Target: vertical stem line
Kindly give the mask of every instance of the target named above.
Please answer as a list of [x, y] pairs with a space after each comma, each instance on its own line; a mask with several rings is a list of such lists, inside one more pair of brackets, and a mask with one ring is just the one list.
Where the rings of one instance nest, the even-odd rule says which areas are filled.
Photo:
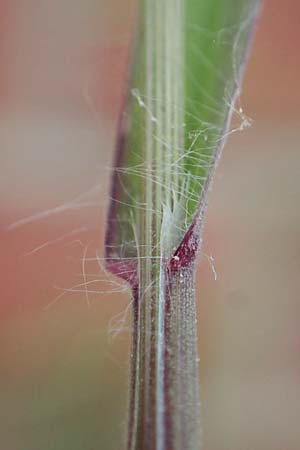
[[142, 266], [141, 280], [144, 280], [140, 284], [141, 292], [142, 322], [140, 331], [143, 337], [142, 357], [144, 361], [143, 374], [144, 384], [140, 396], [143, 400], [142, 415], [140, 425], [143, 431], [140, 445], [146, 448], [148, 439], [149, 429], [152, 425], [151, 420], [153, 404], [153, 399], [151, 386], [153, 382], [153, 352], [151, 352], [153, 331], [152, 330], [153, 322], [152, 317], [153, 311], [152, 292], [153, 288], [152, 284], [153, 266], [152, 262], [153, 238], [153, 155], [154, 139], [153, 141], [154, 129], [153, 101], [154, 95], [154, 81], [153, 74], [155, 69], [154, 56], [154, 36], [155, 31], [152, 26], [147, 26], [148, 23], [152, 25], [155, 23], [155, 7], [151, 1], [146, 1], [146, 52], [145, 52], [146, 64], [145, 86], [146, 92], [145, 102], [147, 106], [148, 114], [145, 115], [145, 125], [146, 135], [145, 156], [146, 172], [145, 185], [145, 216], [144, 227], [141, 233], [144, 237], [144, 249]]
[[163, 415], [163, 386], [162, 381], [163, 377], [163, 373], [161, 361], [162, 359], [163, 323], [162, 316], [164, 296], [160, 294], [163, 287], [161, 276], [162, 259], [161, 254], [161, 226], [163, 214], [163, 204], [162, 206], [163, 192], [162, 183], [164, 170], [163, 147], [163, 139], [164, 141], [163, 128], [164, 105], [163, 96], [163, 82], [165, 74], [164, 55], [162, 41], [166, 9], [163, 0], [154, 0], [156, 16], [155, 19], [156, 26], [155, 57], [156, 64], [155, 77], [155, 115], [157, 119], [156, 126], [155, 159], [154, 163], [155, 173], [154, 188], [155, 192], [154, 205], [154, 213], [155, 227], [154, 231], [155, 241], [155, 246], [153, 250], [155, 261], [155, 267], [154, 274], [156, 281], [154, 291], [154, 297], [152, 301], [155, 302], [155, 314], [153, 318], [156, 326], [154, 344], [153, 350], [155, 355], [155, 384], [154, 391], [156, 412], [153, 414], [155, 422], [156, 437], [155, 441], [156, 445], [156, 450], [163, 450], [164, 442]]
[[172, 33], [171, 29], [172, 21], [172, 15], [173, 7], [170, 8], [170, 0], [164, 0], [165, 13], [164, 18], [164, 37], [163, 35], [164, 53], [165, 74], [164, 83], [165, 99], [164, 104], [164, 132], [165, 148], [164, 157], [165, 165], [164, 169], [165, 199], [165, 205], [171, 208], [172, 176], [171, 178], [172, 169], [171, 171], [172, 157], [172, 139], [171, 141], [172, 133], [172, 80], [172, 46], [171, 39]]

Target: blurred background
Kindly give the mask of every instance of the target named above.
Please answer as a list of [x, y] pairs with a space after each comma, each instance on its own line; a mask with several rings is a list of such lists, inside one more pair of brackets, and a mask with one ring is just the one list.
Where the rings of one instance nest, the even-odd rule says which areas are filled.
[[[1, 246], [0, 351], [0, 450], [121, 450], [124, 435], [127, 396], [129, 343], [128, 320], [129, 295], [125, 287], [105, 274], [102, 267], [103, 239], [109, 180], [117, 118], [121, 102], [127, 50], [135, 12], [134, 1], [106, 0], [1, 0], [0, 5], [0, 226]], [[201, 360], [202, 419], [204, 448], [210, 450], [298, 450], [300, 445], [300, 313], [299, 290], [300, 160], [299, 145], [300, 93], [298, 86], [300, 77], [299, 24], [300, 4], [295, 0], [266, 0], [244, 82], [241, 103], [246, 114], [254, 120], [251, 128], [232, 135], [228, 142], [217, 174], [206, 223], [205, 243], [198, 271], [199, 348]], [[217, 280], [206, 256], [214, 258]]]

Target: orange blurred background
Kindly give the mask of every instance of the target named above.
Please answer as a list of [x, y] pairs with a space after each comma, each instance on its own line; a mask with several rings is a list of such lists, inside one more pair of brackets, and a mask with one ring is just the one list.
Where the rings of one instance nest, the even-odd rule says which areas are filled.
[[[129, 295], [125, 287], [105, 274], [102, 266], [103, 234], [108, 196], [109, 175], [118, 113], [121, 101], [127, 51], [134, 15], [134, 2], [83, 0], [37, 1], [2, 0], [0, 4], [0, 182], [1, 220], [0, 383], [0, 450], [109, 450], [120, 448], [125, 430], [129, 347], [128, 314]], [[199, 346], [201, 361], [202, 416], [204, 448], [218, 450], [299, 450], [300, 380], [299, 227], [300, 223], [299, 188], [300, 163], [299, 146], [300, 93], [299, 17], [300, 5], [296, 0], [266, 0], [258, 28], [245, 79], [241, 102], [244, 110], [253, 120], [252, 128], [232, 135], [226, 147], [211, 197], [205, 232], [205, 243], [198, 271]], [[207, 256], [213, 256], [217, 277], [216, 281]]]

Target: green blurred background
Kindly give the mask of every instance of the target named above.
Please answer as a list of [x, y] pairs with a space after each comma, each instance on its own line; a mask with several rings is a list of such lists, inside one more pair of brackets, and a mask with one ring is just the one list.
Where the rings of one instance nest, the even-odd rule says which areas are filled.
[[[135, 8], [134, 1], [74, 0], [3, 0], [0, 4], [0, 190], [1, 212], [0, 388], [0, 450], [121, 450], [125, 431], [129, 351], [128, 308], [130, 297], [124, 286], [105, 274], [102, 265], [104, 224], [116, 122], [122, 98], [122, 85]], [[247, 71], [241, 101], [245, 113], [254, 120], [251, 128], [231, 136], [217, 174], [207, 219], [204, 246], [198, 272], [199, 347], [201, 359], [202, 419], [204, 448], [210, 450], [298, 450], [300, 446], [300, 329], [299, 275], [300, 173], [299, 134], [300, 105], [299, 3], [295, 0], [266, 0]], [[9, 225], [32, 215], [36, 218], [10, 230]], [[207, 256], [213, 256], [217, 277], [216, 281]], [[40, 211], [52, 210], [51, 214], [39, 216]]]

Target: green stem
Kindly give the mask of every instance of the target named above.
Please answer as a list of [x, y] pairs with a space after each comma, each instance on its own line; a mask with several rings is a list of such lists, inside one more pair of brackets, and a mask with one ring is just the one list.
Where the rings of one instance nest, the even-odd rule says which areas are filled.
[[[186, 266], [172, 271], [166, 267], [164, 273], [163, 279], [159, 280], [160, 298], [150, 297], [150, 305], [145, 304], [147, 297], [136, 297], [134, 302], [132, 350], [132, 387], [131, 396], [136, 400], [130, 402], [130, 412], [128, 450], [195, 450], [199, 448], [199, 397], [196, 316], [194, 282], [194, 262]], [[162, 302], [164, 307], [161, 319], [154, 316], [152, 306]], [[162, 326], [158, 327], [159, 321]], [[156, 291], [155, 287], [152, 292]]]
[[197, 367], [195, 301], [194, 296], [194, 264], [172, 271], [168, 262], [179, 243], [176, 237], [178, 233], [175, 210], [180, 200], [180, 189], [177, 162], [183, 149], [183, 116], [184, 84], [183, 61], [183, 0], [144, 0], [143, 25], [145, 44], [145, 94], [143, 99], [145, 139], [144, 162], [147, 175], [141, 186], [145, 208], [139, 216], [137, 236], [138, 260], [138, 288], [134, 291], [131, 372], [131, 391], [129, 423], [128, 450], [192, 450], [198, 448], [199, 412]]

